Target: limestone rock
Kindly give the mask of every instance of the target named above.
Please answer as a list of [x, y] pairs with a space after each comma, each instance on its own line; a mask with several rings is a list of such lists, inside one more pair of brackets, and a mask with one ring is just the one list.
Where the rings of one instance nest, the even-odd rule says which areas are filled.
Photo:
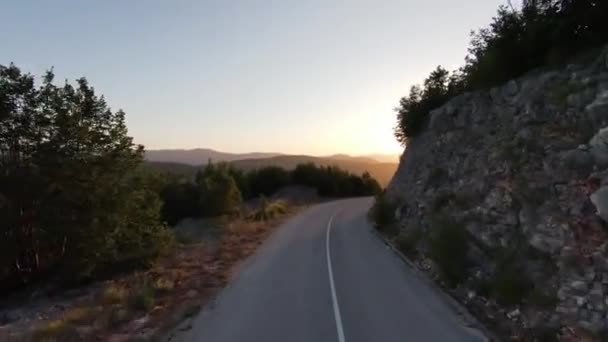
[[590, 199], [594, 206], [596, 207], [597, 213], [605, 222], [608, 222], [608, 186], [603, 186], [595, 192], [591, 194]]
[[[608, 47], [593, 63], [573, 65], [552, 71], [531, 73], [491, 89], [462, 94], [431, 112], [430, 123], [424, 132], [409, 141], [397, 171], [386, 191], [388, 197], [407, 210], [399, 216], [399, 227], [418, 226], [432, 237], [439, 217], [466, 229], [472, 243], [468, 255], [476, 266], [487, 274], [494, 274], [498, 263], [495, 256], [507, 253], [528, 279], [532, 279], [535, 287], [555, 293], [558, 300], [554, 309], [543, 309], [523, 304], [515, 321], [523, 324], [525, 317], [537, 317], [538, 310], [545, 310], [543, 318], [556, 317], [557, 325], [573, 326], [577, 324], [595, 330], [603, 326], [608, 317], [607, 293], [608, 283], [608, 232], [605, 228], [608, 224]], [[468, 293], [477, 293], [471, 278], [461, 291], [464, 298], [473, 302], [481, 297], [468, 298]], [[502, 313], [515, 314], [512, 307], [500, 307]]]

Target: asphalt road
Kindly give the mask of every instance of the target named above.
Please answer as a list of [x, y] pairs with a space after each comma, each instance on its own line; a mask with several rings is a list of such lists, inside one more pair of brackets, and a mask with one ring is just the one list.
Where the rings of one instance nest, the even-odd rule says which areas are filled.
[[419, 278], [374, 235], [365, 217], [372, 200], [367, 198], [344, 200], [317, 205], [298, 215], [278, 229], [253, 257], [243, 264], [236, 279], [220, 294], [214, 304], [204, 309], [192, 324], [192, 328], [179, 337], [180, 341], [221, 342], [290, 342], [439, 341], [482, 341], [479, 333], [464, 327], [459, 318], [443, 300]]

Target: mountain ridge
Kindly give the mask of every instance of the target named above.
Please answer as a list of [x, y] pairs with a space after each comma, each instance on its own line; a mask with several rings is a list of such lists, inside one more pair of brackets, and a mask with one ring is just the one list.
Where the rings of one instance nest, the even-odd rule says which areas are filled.
[[210, 160], [217, 162], [230, 162], [240, 160], [260, 159], [278, 157], [282, 156], [289, 157], [305, 157], [338, 160], [343, 160], [356, 161], [370, 163], [398, 163], [398, 155], [394, 154], [367, 154], [361, 155], [335, 154], [324, 156], [317, 156], [302, 154], [292, 154], [273, 152], [261, 152], [233, 153], [220, 151], [208, 148], [194, 148], [192, 149], [162, 149], [146, 150], [145, 155], [145, 160], [156, 162], [170, 162], [193, 165], [194, 166], [206, 164]]
[[[380, 184], [384, 186], [388, 184], [395, 172], [398, 166], [397, 162], [380, 162], [370, 158], [362, 157], [352, 157], [344, 155], [340, 155], [337, 157], [320, 157], [304, 155], [272, 155], [268, 157], [233, 159], [235, 155], [228, 154], [227, 159], [221, 159], [207, 158], [217, 162], [226, 162], [243, 171], [249, 171], [270, 166], [275, 166], [290, 170], [303, 163], [312, 163], [322, 166], [336, 166], [341, 168], [354, 174], [360, 175], [364, 172], [369, 172]], [[207, 164], [206, 161], [195, 164], [176, 161], [169, 158], [165, 160], [153, 160], [147, 155], [146, 165], [150, 168], [158, 171], [184, 175], [189, 178], [194, 177], [196, 171]], [[262, 153], [258, 154], [245, 154], [249, 156], [266, 155]], [[153, 156], [153, 158], [158, 158], [158, 156]]]

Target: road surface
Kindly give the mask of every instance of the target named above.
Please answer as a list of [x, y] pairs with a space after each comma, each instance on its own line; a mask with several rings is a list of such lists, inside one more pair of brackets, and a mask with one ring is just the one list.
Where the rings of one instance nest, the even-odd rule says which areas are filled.
[[177, 339], [190, 342], [284, 342], [450, 341], [483, 341], [479, 333], [464, 327], [459, 318], [443, 300], [419, 278], [374, 235], [365, 217], [372, 199], [364, 198], [325, 203], [311, 208], [295, 217], [278, 229], [253, 257], [242, 265], [238, 275], [218, 297], [215, 303], [202, 311], [194, 320], [191, 328]]

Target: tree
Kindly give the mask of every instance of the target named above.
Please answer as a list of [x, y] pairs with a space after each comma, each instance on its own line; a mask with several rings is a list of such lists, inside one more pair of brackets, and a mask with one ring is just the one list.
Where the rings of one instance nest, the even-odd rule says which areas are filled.
[[203, 177], [198, 179], [198, 186], [200, 187], [202, 211], [207, 216], [232, 215], [238, 213], [242, 200], [241, 193], [233, 177], [224, 169], [218, 169]]
[[249, 189], [254, 196], [258, 196], [262, 195], [266, 196], [270, 196], [280, 189], [290, 184], [290, 176], [289, 172], [282, 168], [274, 166], [268, 166], [257, 170], [253, 170], [247, 174]]
[[538, 67], [562, 65], [583, 52], [602, 46], [608, 42], [608, 1], [586, 0], [524, 0], [520, 9], [516, 9], [512, 6], [500, 6], [495, 16], [489, 26], [472, 32], [469, 52], [465, 59], [465, 65], [450, 75], [445, 69], [438, 67], [424, 81], [422, 87], [413, 85], [408, 96], [401, 98], [397, 112], [397, 124], [394, 130], [395, 137], [403, 146], [410, 139], [424, 130], [431, 111], [441, 106], [451, 98], [465, 92], [496, 86]]
[[395, 109], [397, 112], [397, 125], [394, 132], [395, 136], [400, 143], [405, 145], [408, 139], [422, 132], [428, 121], [429, 117], [430, 111], [442, 105], [448, 100], [450, 95], [449, 90], [461, 87], [462, 81], [459, 74], [450, 75], [448, 71], [439, 65], [424, 81], [424, 87], [412, 86], [408, 97], [403, 97], [400, 101], [400, 106]]
[[159, 192], [163, 203], [162, 210], [162, 220], [173, 226], [183, 219], [190, 217], [198, 217], [202, 215], [200, 208], [200, 195], [199, 188], [194, 184], [180, 177], [167, 176], [166, 183]]
[[8, 67], [0, 66], [0, 179], [2, 203], [0, 207], [1, 237], [0, 276], [5, 287], [11, 287], [53, 272], [67, 274], [76, 278], [92, 275], [113, 264], [121, 262], [145, 261], [165, 251], [168, 244], [157, 243], [162, 240], [171, 241], [166, 229], [158, 220], [160, 207], [158, 198], [137, 173], [143, 159], [143, 147], [135, 145], [127, 133], [124, 111], [111, 112], [103, 97], [98, 97], [84, 78], [78, 80], [75, 88], [67, 82], [61, 87], [53, 83], [54, 74], [50, 71], [45, 75], [40, 86], [36, 87], [32, 76], [21, 72], [15, 65]]

